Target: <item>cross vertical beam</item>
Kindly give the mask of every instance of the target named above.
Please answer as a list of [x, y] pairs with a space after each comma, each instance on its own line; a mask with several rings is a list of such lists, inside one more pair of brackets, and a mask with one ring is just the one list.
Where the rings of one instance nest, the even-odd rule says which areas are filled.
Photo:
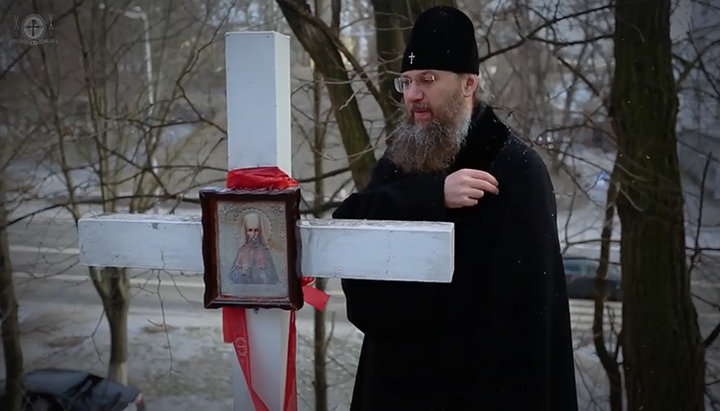
[[291, 104], [290, 67], [290, 44], [289, 37], [275, 32], [235, 32], [226, 34], [226, 77], [228, 140], [228, 169], [262, 166], [279, 166], [286, 174], [291, 175]]
[[[264, 166], [277, 166], [291, 176], [291, 127], [290, 44], [289, 37], [275, 32], [226, 32], [226, 72], [228, 139], [228, 169]], [[247, 318], [253, 380], [253, 385], [270, 410], [281, 410], [284, 398], [288, 345], [289, 312], [279, 309], [247, 310]], [[233, 357], [233, 377], [234, 411], [252, 410], [253, 406], [246, 383], [237, 361]]]

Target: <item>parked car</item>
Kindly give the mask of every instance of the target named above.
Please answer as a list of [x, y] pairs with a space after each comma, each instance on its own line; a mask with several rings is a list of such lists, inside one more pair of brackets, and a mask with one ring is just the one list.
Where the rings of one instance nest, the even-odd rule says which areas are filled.
[[[563, 260], [565, 272], [568, 297], [578, 299], [594, 299], [596, 274], [599, 263], [596, 259], [578, 256], [564, 256]], [[610, 263], [608, 266], [607, 278], [604, 280], [606, 284], [607, 299], [614, 301], [621, 301], [622, 297], [621, 280], [621, 273], [619, 264]]]
[[[145, 411], [145, 406], [141, 392], [136, 388], [117, 383], [84, 371], [61, 369], [40, 369], [26, 373], [24, 377], [25, 395], [24, 410], [31, 411]], [[6, 385], [2, 381], [2, 390]]]

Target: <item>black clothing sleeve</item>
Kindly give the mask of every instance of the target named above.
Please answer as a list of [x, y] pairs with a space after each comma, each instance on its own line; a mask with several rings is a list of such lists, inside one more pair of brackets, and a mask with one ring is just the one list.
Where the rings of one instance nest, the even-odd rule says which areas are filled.
[[[491, 275], [486, 285], [493, 291], [485, 295], [491, 300], [488, 327], [477, 331], [494, 334], [488, 352], [479, 354], [489, 363], [490, 369], [499, 371], [488, 380], [479, 382], [479, 386], [487, 388], [486, 397], [493, 404], [504, 404], [509, 409], [562, 410], [577, 410], [572, 349], [569, 321], [569, 311], [564, 274], [557, 233], [556, 218], [556, 205], [552, 184], [546, 168], [538, 155], [529, 149], [514, 163], [505, 166], [514, 168], [513, 181], [500, 187], [500, 202], [507, 207], [499, 224], [499, 237], [490, 251], [488, 271]], [[510, 387], [523, 387], [524, 395], [519, 395]], [[498, 174], [507, 175], [509, 170], [496, 170]]]
[[[445, 218], [444, 187], [445, 174], [405, 174], [384, 156], [374, 168], [371, 180], [365, 189], [348, 197], [333, 214], [333, 218], [350, 219], [424, 221], [441, 221]], [[444, 288], [442, 284], [400, 281], [387, 281], [342, 279], [342, 286], [347, 302], [347, 315], [349, 320], [366, 335], [377, 337], [414, 334], [422, 331], [422, 325], [428, 321], [431, 316], [437, 315], [431, 307], [438, 293]]]
[[398, 220], [423, 221], [439, 221], [445, 219], [444, 192], [445, 174], [405, 174], [387, 158], [383, 156], [377, 163], [367, 187], [361, 191], [353, 194], [345, 200], [333, 214], [333, 218]]

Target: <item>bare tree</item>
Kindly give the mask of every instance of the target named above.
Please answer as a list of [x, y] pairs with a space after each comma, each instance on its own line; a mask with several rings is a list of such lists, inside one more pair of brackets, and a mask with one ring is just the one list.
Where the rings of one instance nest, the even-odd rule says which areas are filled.
[[278, 4], [295, 34], [316, 65], [316, 69], [322, 74], [327, 84], [330, 99], [333, 106], [343, 142], [349, 157], [350, 168], [357, 187], [364, 187], [369, 180], [371, 167], [376, 163], [367, 131], [364, 126], [357, 102], [354, 97], [355, 93], [349, 81], [348, 71], [345, 67], [340, 49], [346, 51], [345, 57], [353, 58], [327, 23], [311, 14], [309, 5], [305, 1], [289, 0], [278, 0]]
[[[328, 385], [326, 368], [327, 348], [326, 316], [324, 311], [314, 309], [314, 365], [315, 411], [328, 411], [327, 394]], [[312, 86], [314, 123], [312, 144], [314, 172], [315, 177], [324, 175], [323, 164], [323, 154], [327, 132], [327, 121], [322, 122], [322, 106], [323, 92], [322, 75], [314, 68]], [[325, 185], [323, 179], [314, 182], [313, 208], [313, 214], [317, 219], [323, 215], [322, 208], [325, 196]], [[331, 27], [336, 34], [339, 32], [341, 5], [339, 0], [331, 0]], [[314, 8], [315, 16], [321, 19], [321, 12], [324, 8], [322, 0], [315, 0]], [[326, 279], [318, 278], [315, 282], [315, 286], [323, 292], [326, 288]]]
[[[671, 64], [672, 56], [670, 37], [670, 1], [641, 2], [621, 0], [616, 3], [615, 52], [615, 72], [612, 86], [611, 115], [619, 146], [618, 160], [620, 192], [617, 203], [618, 213], [622, 224], [621, 239], [621, 258], [623, 269], [623, 363], [628, 409], [703, 409], [704, 379], [704, 346], [699, 334], [696, 311], [691, 298], [686, 262], [683, 199], [676, 145], [677, 92]], [[648, 40], [653, 39], [654, 47], [649, 47]]]
[[608, 352], [604, 335], [604, 327], [603, 314], [605, 309], [604, 301], [608, 293], [606, 280], [610, 261], [609, 256], [615, 212], [618, 195], [618, 173], [617, 162], [610, 178], [610, 182], [607, 197], [605, 215], [601, 235], [601, 246], [598, 267], [596, 273], [593, 325], [593, 339], [597, 354], [609, 378], [610, 406], [612, 411], [622, 411], [623, 407], [622, 377], [618, 363], [619, 343], [615, 347], [614, 354]]
[[[145, 9], [128, 9], [128, 2], [117, 0], [99, 5], [64, 2], [66, 19], [54, 22], [59, 38], [57, 47], [35, 47], [26, 52], [18, 67], [23, 83], [16, 87], [30, 90], [17, 104], [17, 112], [28, 111], [26, 122], [43, 132], [45, 138], [34, 140], [32, 130], [17, 128], [17, 139], [28, 137], [33, 141], [23, 155], [39, 163], [62, 182], [63, 191], [44, 197], [30, 189], [21, 195], [25, 198], [43, 199], [65, 209], [76, 222], [92, 206], [106, 212], [143, 212], [164, 205], [171, 211], [193, 191], [224, 176], [225, 167], [212, 167], [224, 158], [219, 147], [227, 134], [214, 118], [220, 111], [216, 105], [196, 103], [204, 87], [216, 87], [221, 77], [207, 69], [217, 67], [223, 56], [214, 45], [233, 5], [211, 0], [202, 5], [189, 2], [181, 9], [174, 3], [144, 5]], [[127, 382], [127, 317], [129, 306], [129, 276], [124, 267], [102, 267], [89, 269], [90, 278], [101, 299], [110, 330], [110, 358], [108, 362], [108, 377], [119, 382]], [[212, 72], [202, 85], [195, 76], [200, 69]], [[36, 214], [32, 212], [13, 220], [19, 221]], [[46, 172], [29, 178], [43, 180]], [[164, 24], [143, 24], [153, 19]], [[186, 37], [179, 33], [193, 33]]]
[[18, 320], [18, 304], [15, 296], [7, 236], [7, 216], [4, 183], [4, 179], [0, 177], [0, 320], [2, 324], [1, 328], [3, 352], [6, 364], [5, 371], [6, 375], [4, 395], [2, 402], [7, 409], [13, 411], [21, 411], [22, 403], [24, 393], [23, 372], [23, 361]]

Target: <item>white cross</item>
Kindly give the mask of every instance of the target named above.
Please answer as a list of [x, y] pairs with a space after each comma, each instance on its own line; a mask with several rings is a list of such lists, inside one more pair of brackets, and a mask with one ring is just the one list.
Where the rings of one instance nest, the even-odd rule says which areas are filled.
[[415, 57], [414, 53], [412, 51], [411, 54], [408, 56], [410, 60], [410, 64], [412, 65], [413, 64], [413, 60]]
[[[452, 223], [342, 220], [316, 220], [300, 220], [301, 268], [303, 275], [327, 278], [354, 278], [435, 282], [451, 282], [454, 262], [454, 232]], [[226, 33], [226, 60], [228, 123], [228, 166], [233, 168], [277, 165], [287, 173], [291, 173], [290, 38], [274, 32]], [[201, 216], [110, 214], [82, 218], [79, 222], [80, 262], [89, 266], [111, 266], [203, 272]], [[287, 354], [289, 312], [277, 308], [247, 311], [248, 329], [250, 336], [252, 374], [256, 390], [271, 411], [282, 410]], [[238, 361], [233, 357], [234, 410], [249, 410], [254, 409]]]

